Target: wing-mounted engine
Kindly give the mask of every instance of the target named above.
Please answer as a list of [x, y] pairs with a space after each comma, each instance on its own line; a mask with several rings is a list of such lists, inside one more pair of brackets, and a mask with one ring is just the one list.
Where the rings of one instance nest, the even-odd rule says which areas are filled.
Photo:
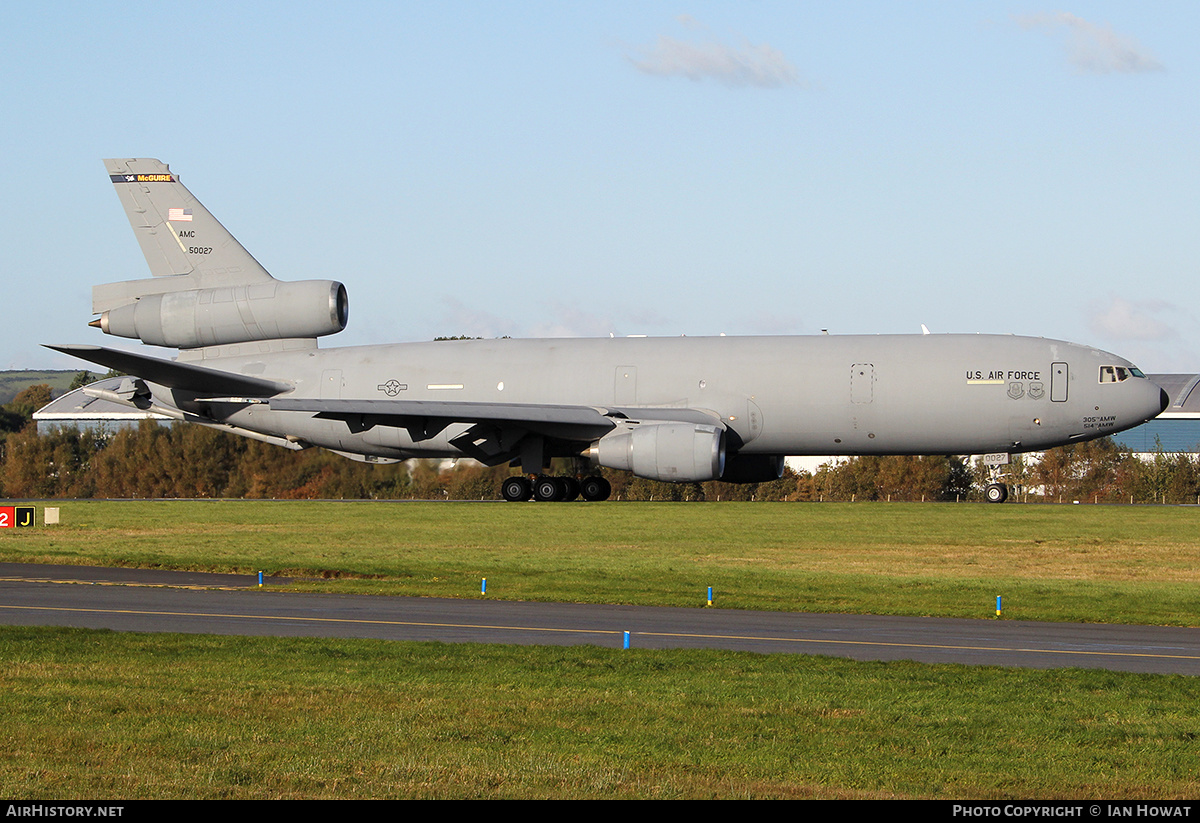
[[272, 281], [236, 286], [187, 290], [141, 296], [131, 302], [102, 312], [100, 318], [92, 323], [108, 334], [141, 340], [144, 344], [185, 349], [284, 338], [313, 338], [341, 332], [347, 325], [348, 303], [345, 287], [336, 281]]
[[719, 478], [724, 470], [726, 453], [724, 428], [716, 425], [667, 421], [646, 421], [616, 430], [597, 441], [588, 453], [600, 466], [629, 471], [643, 478], [673, 482], [701, 482]]

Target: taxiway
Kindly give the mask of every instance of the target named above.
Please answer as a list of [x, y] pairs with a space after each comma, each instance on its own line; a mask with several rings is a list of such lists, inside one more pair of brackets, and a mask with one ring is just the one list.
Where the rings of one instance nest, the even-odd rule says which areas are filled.
[[480, 643], [622, 646], [627, 631], [633, 648], [716, 648], [757, 652], [821, 654], [863, 660], [900, 660], [1042, 668], [1071, 667], [1200, 675], [1200, 630], [1191, 628], [834, 614], [821, 614], [452, 599], [320, 594], [258, 591], [256, 577], [166, 571], [0, 563], [0, 623], [15, 625], [55, 625], [128, 631], [324, 637]]

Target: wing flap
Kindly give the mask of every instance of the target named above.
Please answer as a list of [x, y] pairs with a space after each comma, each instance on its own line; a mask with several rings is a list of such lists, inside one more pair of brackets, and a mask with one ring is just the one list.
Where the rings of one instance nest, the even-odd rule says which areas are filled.
[[618, 421], [663, 420], [725, 426], [713, 413], [694, 408], [609, 408], [578, 405], [402, 400], [379, 400], [276, 398], [269, 400], [271, 410], [307, 412], [326, 418], [344, 420], [354, 429], [363, 430], [378, 424], [406, 428], [417, 442], [432, 437], [453, 423], [486, 424], [511, 427], [566, 440], [593, 441], [605, 435], [618, 425]]
[[452, 423], [491, 424], [508, 424], [549, 436], [592, 441], [614, 428], [615, 423], [605, 409], [584, 406], [426, 401], [309, 399], [279, 398], [270, 400], [270, 408], [275, 411], [295, 411], [312, 413], [325, 418], [345, 420], [353, 428], [366, 429], [378, 424], [407, 428], [417, 441], [434, 436]]

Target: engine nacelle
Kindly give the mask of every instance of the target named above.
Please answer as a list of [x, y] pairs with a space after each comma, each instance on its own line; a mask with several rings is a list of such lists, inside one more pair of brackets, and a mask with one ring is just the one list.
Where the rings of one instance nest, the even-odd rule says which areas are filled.
[[773, 481], [782, 477], [785, 463], [785, 455], [749, 455], [735, 454], [727, 456], [724, 470], [720, 477], [721, 481], [733, 483], [756, 483]]
[[132, 303], [104, 311], [98, 324], [105, 333], [141, 340], [145, 344], [182, 349], [285, 338], [312, 338], [343, 331], [348, 321], [348, 299], [344, 285], [333, 281], [270, 282], [250, 285], [178, 291], [142, 296]]
[[668, 422], [643, 422], [634, 427], [615, 431], [599, 439], [590, 452], [600, 466], [629, 471], [643, 478], [673, 482], [700, 482], [715, 479], [723, 473], [725, 461], [725, 431], [716, 425]]

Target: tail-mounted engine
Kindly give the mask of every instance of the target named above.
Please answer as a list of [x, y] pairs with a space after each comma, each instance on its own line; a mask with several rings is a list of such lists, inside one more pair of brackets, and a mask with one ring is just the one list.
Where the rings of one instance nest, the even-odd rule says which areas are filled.
[[141, 340], [144, 344], [185, 349], [284, 338], [314, 338], [343, 331], [348, 321], [348, 301], [345, 286], [335, 281], [311, 281], [289, 282], [271, 280], [247, 285], [185, 290], [139, 296], [132, 302], [103, 311], [100, 318], [91, 323], [109, 334]]

